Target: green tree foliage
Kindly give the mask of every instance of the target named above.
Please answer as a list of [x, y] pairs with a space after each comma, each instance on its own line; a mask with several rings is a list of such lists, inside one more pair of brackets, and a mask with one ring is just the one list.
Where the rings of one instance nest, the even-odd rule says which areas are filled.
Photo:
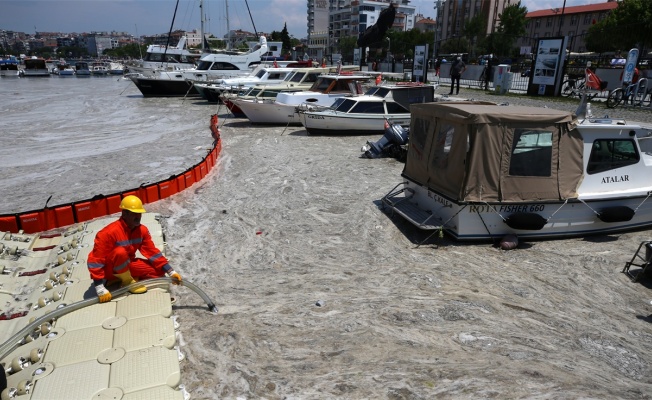
[[618, 3], [618, 6], [604, 19], [591, 26], [585, 39], [588, 50], [598, 52], [621, 50], [626, 51], [633, 47], [648, 48], [652, 45], [652, 11], [652, 1], [648, 0], [626, 0]]
[[466, 22], [463, 29], [463, 33], [471, 45], [471, 56], [475, 57], [476, 49], [476, 45], [479, 41], [485, 37], [486, 27], [486, 16], [481, 14], [477, 14]]
[[515, 50], [515, 43], [518, 38], [526, 34], [526, 20], [527, 8], [523, 6], [519, 3], [505, 7], [502, 14], [499, 15], [500, 23], [495, 32], [490, 35], [491, 37], [488, 42], [489, 46], [488, 50], [503, 56], [511, 56]]
[[146, 53], [147, 47], [146, 45], [140, 45], [136, 43], [132, 43], [113, 49], [108, 49], [104, 51], [104, 55], [115, 58], [122, 59], [130, 58], [139, 59]]
[[285, 22], [283, 30], [281, 32], [281, 40], [283, 44], [283, 54], [289, 53], [290, 52], [292, 48], [292, 44], [290, 38], [287, 28], [287, 24]]
[[354, 49], [357, 48], [357, 36], [348, 36], [340, 38], [339, 43], [339, 50], [344, 60], [350, 62], [353, 60]]

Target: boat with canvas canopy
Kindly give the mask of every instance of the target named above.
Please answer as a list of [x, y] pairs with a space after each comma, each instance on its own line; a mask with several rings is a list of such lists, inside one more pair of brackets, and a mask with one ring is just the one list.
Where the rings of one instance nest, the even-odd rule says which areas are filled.
[[652, 127], [619, 119], [603, 118], [545, 108], [510, 106], [471, 102], [441, 102], [413, 105], [408, 154], [401, 181], [382, 198], [383, 207], [390, 213], [399, 215], [420, 229], [445, 231], [456, 239], [472, 241], [493, 239], [511, 235], [528, 238], [558, 238], [610, 233], [652, 226]]

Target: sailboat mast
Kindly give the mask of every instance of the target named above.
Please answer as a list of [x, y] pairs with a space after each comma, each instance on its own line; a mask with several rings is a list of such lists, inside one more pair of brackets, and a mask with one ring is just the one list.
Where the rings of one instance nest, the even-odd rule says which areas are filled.
[[227, 39], [228, 37], [227, 46], [227, 50], [230, 50], [231, 48], [231, 32], [229, 22], [229, 17], [228, 0], [225, 0], [226, 12], [226, 21], [227, 35], [228, 33]]
[[200, 11], [201, 15], [200, 22], [200, 35], [202, 43], [201, 45], [202, 49], [202, 52], [208, 52], [209, 48], [208, 44], [207, 46], [207, 41], [205, 37], [204, 29], [205, 20], [205, 16], [203, 4], [203, 0], [200, 0]]

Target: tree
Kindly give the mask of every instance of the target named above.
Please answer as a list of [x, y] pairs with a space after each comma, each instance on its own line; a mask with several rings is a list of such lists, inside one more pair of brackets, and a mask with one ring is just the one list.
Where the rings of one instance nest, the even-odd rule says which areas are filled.
[[471, 56], [475, 59], [475, 48], [479, 38], [484, 38], [486, 30], [486, 22], [485, 17], [481, 14], [477, 14], [466, 22], [464, 26], [463, 31], [464, 36], [468, 39], [471, 44]]
[[518, 38], [526, 34], [526, 20], [527, 8], [523, 6], [519, 3], [505, 7], [502, 14], [499, 15], [500, 23], [495, 32], [490, 35], [492, 37], [489, 42], [494, 49], [494, 53], [510, 56], [515, 48], [514, 44]]
[[340, 38], [339, 43], [339, 50], [342, 55], [343, 59], [347, 61], [352, 61], [353, 57], [354, 49], [357, 48], [357, 36], [348, 36]]
[[586, 39], [587, 49], [596, 52], [619, 50], [626, 51], [633, 47], [647, 48], [652, 45], [652, 36], [648, 33], [652, 31], [652, 1], [648, 0], [626, 0], [618, 3], [617, 8], [612, 11], [606, 18], [596, 23], [590, 27]]
[[285, 22], [283, 30], [281, 32], [281, 40], [283, 44], [283, 50], [282, 50], [284, 54], [290, 52], [292, 48], [291, 40], [290, 39], [287, 28], [287, 24]]

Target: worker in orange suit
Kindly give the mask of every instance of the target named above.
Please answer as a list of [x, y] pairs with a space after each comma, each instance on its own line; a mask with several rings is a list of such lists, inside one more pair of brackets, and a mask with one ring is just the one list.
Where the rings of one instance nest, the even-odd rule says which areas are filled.
[[[122, 211], [120, 219], [111, 223], [99, 231], [96, 235], [93, 248], [88, 257], [87, 263], [90, 274], [94, 282], [96, 291], [101, 303], [110, 301], [112, 297], [110, 291], [106, 289], [105, 282], [120, 280], [122, 288], [141, 280], [161, 277], [167, 274], [178, 285], [182, 280], [181, 276], [171, 268], [167, 260], [153, 242], [148, 228], [140, 223], [142, 215], [145, 211], [142, 201], [136, 196], [130, 195], [123, 198], [119, 207]], [[133, 293], [143, 293], [147, 291], [146, 286], [137, 286], [129, 290]], [[145, 259], [136, 257], [136, 251], [140, 252]]]

